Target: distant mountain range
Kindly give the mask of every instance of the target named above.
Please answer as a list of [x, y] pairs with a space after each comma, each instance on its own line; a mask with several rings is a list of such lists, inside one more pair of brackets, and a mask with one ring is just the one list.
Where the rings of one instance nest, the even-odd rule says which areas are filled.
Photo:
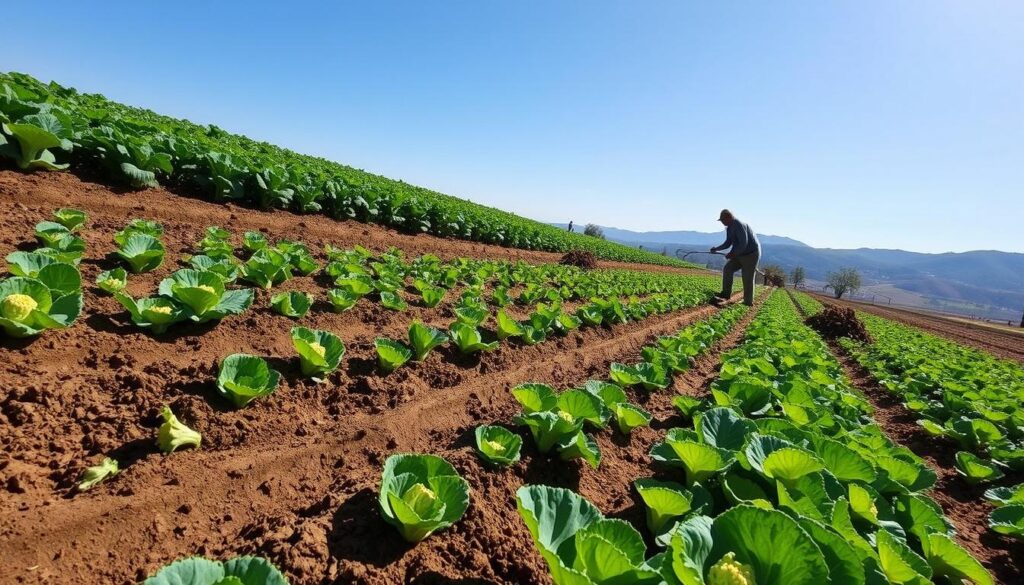
[[[788, 272], [798, 265], [804, 267], [808, 278], [813, 281], [824, 281], [828, 272], [844, 267], [855, 267], [861, 274], [865, 283], [863, 292], [869, 294], [896, 289], [909, 294], [899, 296], [901, 302], [925, 308], [991, 317], [997, 319], [1020, 319], [1020, 313], [1024, 308], [1024, 254], [995, 251], [972, 251], [960, 253], [927, 254], [900, 250], [864, 248], [852, 249], [815, 248], [792, 238], [757, 234], [763, 249], [762, 264], [777, 264]], [[601, 227], [608, 239], [674, 255], [677, 249], [703, 251], [724, 241], [724, 232], [710, 233], [691, 231], [637, 232], [615, 228]], [[689, 260], [716, 268], [724, 263], [720, 256], [694, 255]]]

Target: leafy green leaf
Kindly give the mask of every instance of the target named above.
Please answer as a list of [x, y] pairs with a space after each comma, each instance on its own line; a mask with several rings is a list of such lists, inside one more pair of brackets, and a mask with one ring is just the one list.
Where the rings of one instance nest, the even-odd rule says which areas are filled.
[[266, 360], [257, 356], [242, 354], [232, 354], [221, 362], [217, 385], [220, 394], [231, 401], [238, 408], [244, 407], [252, 400], [269, 395], [276, 390], [280, 376], [279, 372], [270, 368]]

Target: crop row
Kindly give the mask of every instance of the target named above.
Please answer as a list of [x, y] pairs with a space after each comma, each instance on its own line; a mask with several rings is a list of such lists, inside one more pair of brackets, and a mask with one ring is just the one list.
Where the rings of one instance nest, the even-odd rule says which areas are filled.
[[752, 322], [742, 345], [724, 356], [719, 378], [712, 387], [712, 398], [686, 410], [694, 425], [673, 429], [651, 450], [652, 460], [679, 473], [677, 481], [638, 480], [636, 488], [648, 509], [648, 528], [663, 551], [647, 558], [643, 537], [629, 524], [602, 516], [600, 511], [570, 490], [527, 485], [518, 491], [519, 509], [557, 583], [746, 584], [772, 585], [890, 583], [915, 583], [967, 579], [981, 585], [994, 582], [982, 566], [957, 544], [939, 506], [922, 492], [933, 485], [936, 475], [910, 451], [891, 442], [871, 420], [869, 404], [851, 388], [824, 343], [801, 322], [785, 295], [775, 292]]
[[[970, 484], [998, 482], [1007, 470], [1024, 471], [1024, 370], [1017, 364], [927, 333], [909, 326], [861, 312], [859, 316], [873, 340], [868, 344], [842, 337], [839, 344], [885, 388], [901, 397], [906, 407], [920, 417], [916, 423], [931, 435], [951, 440], [964, 450], [955, 454], [956, 471]], [[990, 526], [994, 531], [1024, 539], [1024, 484], [1010, 487], [996, 487], [985, 491], [985, 498], [996, 507], [990, 519]], [[810, 314], [822, 309], [821, 303], [805, 294], [797, 292], [792, 298]]]
[[678, 260], [580, 234], [569, 233], [549, 225], [318, 158], [308, 156], [226, 132], [212, 125], [202, 126], [113, 102], [98, 94], [83, 94], [55, 83], [44, 84], [22, 73], [0, 73], [0, 158], [9, 158], [23, 169], [63, 169], [73, 166], [130, 188], [152, 187], [162, 184], [217, 201], [242, 202], [265, 209], [278, 208], [385, 225], [411, 233], [427, 233], [525, 249], [553, 251], [588, 250], [603, 259], [692, 267]]
[[[597, 430], [606, 429], [614, 419], [617, 431], [625, 434], [650, 422], [651, 416], [639, 407], [627, 401], [625, 390], [630, 385], [648, 388], [642, 381], [627, 382], [621, 378], [622, 364], [612, 364], [608, 381], [592, 380], [580, 388], [559, 393], [544, 384], [523, 384], [512, 390], [524, 413], [515, 420], [529, 429], [543, 454], [557, 446], [562, 459], [583, 458], [596, 467], [601, 459], [593, 438], [584, 433], [584, 426]], [[471, 487], [446, 460], [433, 455], [397, 454], [387, 458], [382, 475], [379, 504], [382, 516], [407, 541], [418, 542], [458, 521], [470, 505]], [[742, 305], [728, 308], [703, 321], [687, 326], [675, 334], [662, 337], [642, 351], [645, 360], [628, 368], [642, 370], [647, 366], [659, 369], [663, 377], [688, 369], [693, 358], [707, 351], [714, 342], [724, 336], [748, 310]], [[149, 585], [166, 585], [185, 575], [202, 574], [194, 583], [211, 584], [226, 576], [238, 575], [245, 567], [260, 574], [252, 583], [280, 584], [285, 582], [279, 571], [265, 559], [243, 557], [222, 563], [197, 557], [174, 561], [145, 582]], [[476, 450], [484, 466], [496, 470], [519, 460], [523, 439], [503, 426], [482, 425], [476, 429]], [[186, 447], [199, 447], [202, 436], [164, 409], [164, 423], [158, 431], [157, 444], [167, 453]], [[121, 472], [116, 461], [107, 459], [85, 471], [79, 490], [89, 489]], [[232, 393], [242, 364], [226, 364], [217, 386]], [[254, 368], [248, 372], [248, 379], [264, 379], [277, 376], [274, 372]]]
[[[158, 295], [136, 299], [125, 293], [129, 274], [153, 271], [164, 263], [163, 227], [155, 221], [135, 219], [114, 235], [115, 251], [111, 256], [125, 265], [99, 273], [96, 287], [115, 296], [126, 309], [135, 324], [160, 334], [178, 323], [216, 321], [245, 311], [254, 300], [252, 289], [230, 288], [241, 280], [267, 290], [301, 274], [334, 284], [325, 293], [333, 312], [348, 311], [362, 299], [375, 299], [388, 310], [405, 311], [410, 300], [426, 308], [437, 307], [456, 286], [463, 289], [452, 311], [460, 325], [452, 338], [475, 339], [474, 331], [464, 331], [462, 324], [475, 329], [490, 317], [489, 304], [499, 308], [496, 318], [499, 337], [517, 336], [532, 344], [542, 341], [554, 329], [561, 333], [579, 326], [621, 322], [689, 306], [706, 298], [712, 287], [710, 279], [620, 270], [583, 271], [573, 267], [556, 265], [532, 266], [522, 263], [461, 259], [446, 263], [431, 254], [407, 261], [401, 251], [392, 249], [378, 256], [358, 246], [350, 250], [326, 246], [327, 263], [323, 267], [303, 243], [284, 239], [273, 244], [261, 232], [245, 232], [240, 249], [236, 249], [230, 231], [213, 226], [196, 245], [196, 254], [184, 258], [185, 266], [160, 283]], [[43, 244], [38, 250], [13, 252], [6, 257], [11, 271], [23, 278], [74, 270], [84, 251], [84, 243], [76, 233], [86, 222], [85, 214], [75, 210], [60, 210], [55, 214], [74, 215], [72, 228], [51, 220], [38, 223], [34, 235]], [[298, 290], [273, 294], [269, 303], [275, 311], [291, 318], [302, 318], [313, 304], [314, 296]], [[537, 306], [529, 321], [521, 325], [502, 310], [510, 305]], [[563, 303], [592, 299], [572, 314], [562, 310]]]
[[[644, 536], [629, 522], [607, 516], [572, 490], [527, 484], [516, 492], [518, 508], [556, 584], [777, 585], [923, 583], [968, 580], [979, 585], [995, 583], [985, 569], [959, 545], [940, 507], [922, 492], [934, 485], [935, 475], [914, 453], [889, 441], [870, 417], [871, 406], [851, 387], [827, 347], [799, 318], [787, 298], [775, 291], [752, 322], [742, 345], [726, 354], [710, 400], [678, 404], [692, 426], [671, 429], [650, 451], [653, 461], [678, 477], [671, 480], [639, 479], [634, 485], [647, 511], [647, 528], [660, 552], [648, 557]], [[471, 487], [447, 461], [432, 455], [396, 454], [387, 459], [382, 477], [379, 504], [383, 517], [408, 541], [417, 542], [458, 521], [470, 504]], [[600, 428], [618, 412], [601, 410], [627, 403], [621, 386], [594, 380], [583, 388], [559, 393], [540, 385], [522, 385], [513, 392], [525, 411], [517, 420], [528, 427], [542, 452], [545, 444], [558, 447], [562, 458], [587, 457], [592, 442], [581, 432], [585, 426]], [[500, 467], [518, 457], [521, 439], [499, 426], [478, 428], [476, 448], [486, 463]], [[170, 579], [200, 559], [174, 562], [154, 578]], [[742, 309], [720, 315], [719, 337]], [[1020, 492], [1000, 493], [1011, 509]], [[697, 324], [673, 337], [686, 341]], [[657, 350], [674, 344], [658, 340]]]

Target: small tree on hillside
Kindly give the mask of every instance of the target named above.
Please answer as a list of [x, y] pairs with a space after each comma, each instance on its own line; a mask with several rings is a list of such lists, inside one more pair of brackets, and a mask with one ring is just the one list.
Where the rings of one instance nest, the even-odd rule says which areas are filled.
[[784, 287], [786, 278], [784, 270], [778, 265], [773, 264], [769, 265], [766, 265], [763, 270], [764, 274], [764, 283], [769, 286]]
[[805, 282], [805, 269], [801, 266], [796, 266], [792, 271], [790, 279], [793, 286], [798, 287]]
[[605, 239], [604, 233], [601, 227], [595, 224], [590, 223], [586, 225], [583, 233], [589, 236], [601, 239]]
[[836, 299], [840, 299], [842, 295], [848, 293], [852, 294], [861, 287], [862, 281], [859, 273], [855, 268], [846, 267], [834, 272], [829, 272], [826, 276], [827, 288], [831, 288]]

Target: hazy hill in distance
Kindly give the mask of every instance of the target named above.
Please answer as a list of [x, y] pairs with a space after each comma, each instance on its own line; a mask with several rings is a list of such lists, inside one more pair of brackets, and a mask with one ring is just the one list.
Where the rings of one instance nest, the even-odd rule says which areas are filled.
[[[714, 233], [709, 233], [683, 230], [679, 231], [661, 231], [639, 232], [610, 227], [601, 226], [607, 239], [619, 242], [628, 242], [638, 244], [644, 244], [648, 248], [647, 244], [660, 244], [664, 242], [684, 242], [695, 245], [703, 245], [708, 248], [712, 246], [721, 244], [724, 240], [724, 230]], [[787, 237], [757, 234], [762, 244], [769, 244], [790, 245], [808, 247], [805, 243]], [[556, 227], [567, 228], [567, 223], [553, 223]], [[582, 232], [584, 225], [575, 226], [575, 231]]]
[[[881, 301], [891, 297], [896, 302], [931, 309], [1019, 322], [1024, 305], [1024, 254], [995, 251], [972, 251], [960, 253], [927, 254], [900, 250], [864, 248], [852, 249], [815, 248], [788, 237], [757, 234], [763, 246], [763, 263], [779, 264], [788, 272], [797, 266], [803, 266], [810, 281], [824, 281], [827, 272], [850, 266], [860, 271], [865, 283], [864, 294], [877, 296]], [[678, 249], [703, 251], [724, 241], [724, 231], [709, 233], [691, 231], [637, 232], [601, 226], [608, 239], [656, 251], [665, 250], [671, 255]], [[698, 263], [710, 263], [712, 267], [721, 267], [722, 257], [696, 255], [688, 258]]]

